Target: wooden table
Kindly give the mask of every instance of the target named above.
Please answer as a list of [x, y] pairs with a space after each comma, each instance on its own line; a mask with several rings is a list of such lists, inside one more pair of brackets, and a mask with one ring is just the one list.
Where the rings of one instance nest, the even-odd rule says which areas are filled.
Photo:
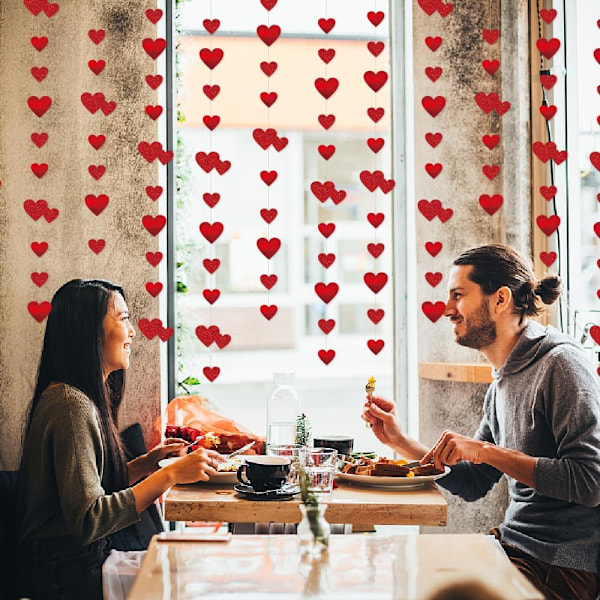
[[[329, 500], [326, 517], [329, 522], [357, 525], [371, 524], [386, 525], [416, 525], [443, 526], [447, 524], [447, 503], [435, 484], [429, 484], [423, 487], [394, 490], [353, 486], [340, 483], [340, 487], [333, 491]], [[283, 501], [256, 501], [243, 498], [230, 487], [222, 487], [205, 484], [175, 486], [168, 491], [164, 499], [165, 519], [171, 521], [222, 521], [232, 523], [298, 523], [301, 518], [298, 497]]]
[[234, 598], [238, 600], [262, 598], [279, 598], [294, 599], [316, 597], [326, 600], [425, 600], [439, 588], [458, 582], [473, 580], [490, 586], [504, 600], [543, 600], [543, 596], [511, 564], [499, 545], [482, 534], [464, 535], [451, 534], [388, 536], [378, 534], [358, 535], [335, 535], [331, 537], [329, 551], [322, 559], [312, 560], [300, 555], [297, 535], [232, 536], [229, 542], [176, 541], [175, 533], [166, 541], [153, 540], [127, 600], [178, 600]]

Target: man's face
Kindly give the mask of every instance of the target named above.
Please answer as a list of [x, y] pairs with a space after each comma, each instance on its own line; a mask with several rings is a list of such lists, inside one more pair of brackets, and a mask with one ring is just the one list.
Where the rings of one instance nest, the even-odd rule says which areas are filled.
[[479, 285], [470, 280], [468, 275], [473, 267], [469, 265], [458, 265], [453, 267], [450, 273], [448, 288], [449, 294], [444, 315], [448, 317], [454, 325], [455, 341], [460, 345], [480, 350], [492, 344], [497, 338], [496, 324], [491, 316], [489, 308], [489, 297], [484, 295]]

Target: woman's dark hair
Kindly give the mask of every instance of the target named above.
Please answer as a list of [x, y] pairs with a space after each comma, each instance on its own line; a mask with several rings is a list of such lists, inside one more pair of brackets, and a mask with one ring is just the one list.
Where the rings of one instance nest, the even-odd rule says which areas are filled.
[[104, 319], [116, 293], [125, 296], [121, 287], [107, 281], [74, 279], [64, 284], [53, 296], [51, 312], [48, 317], [34, 395], [32, 400], [27, 429], [29, 430], [34, 412], [45, 389], [52, 383], [65, 383], [77, 388], [87, 395], [97, 408], [103, 437], [108, 450], [107, 457], [109, 463], [105, 469], [102, 483], [107, 493], [125, 488], [128, 484], [125, 461], [118, 431], [118, 411], [122, 400], [125, 383], [125, 374], [123, 370], [113, 371], [104, 382], [103, 367]]
[[559, 277], [552, 275], [544, 277], [540, 280], [536, 279], [529, 261], [519, 253], [510, 247], [498, 244], [491, 244], [470, 249], [464, 252], [454, 261], [454, 265], [469, 265], [473, 267], [468, 276], [470, 280], [479, 285], [485, 295], [491, 295], [501, 287], [506, 286], [511, 290], [515, 309], [521, 320], [526, 316], [537, 316], [542, 310], [539, 300], [546, 305], [550, 305], [556, 301], [562, 292], [562, 285]]

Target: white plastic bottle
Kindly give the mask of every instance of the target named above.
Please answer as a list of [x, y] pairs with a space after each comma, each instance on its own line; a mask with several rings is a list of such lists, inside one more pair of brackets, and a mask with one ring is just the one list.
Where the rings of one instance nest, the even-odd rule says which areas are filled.
[[296, 436], [296, 424], [300, 409], [299, 399], [293, 384], [295, 373], [291, 371], [282, 371], [273, 373], [273, 380], [276, 387], [267, 400], [267, 446], [295, 444]]

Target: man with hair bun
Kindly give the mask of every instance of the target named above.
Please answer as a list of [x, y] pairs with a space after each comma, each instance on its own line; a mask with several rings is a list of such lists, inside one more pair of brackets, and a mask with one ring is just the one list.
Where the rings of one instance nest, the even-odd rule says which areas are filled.
[[493, 531], [510, 559], [547, 598], [558, 600], [595, 600], [600, 590], [598, 575], [600, 563], [600, 390], [597, 373], [577, 342], [554, 328], [529, 320], [560, 297], [561, 283], [557, 275], [536, 279], [528, 260], [511, 248], [501, 245], [487, 245], [465, 251], [454, 262], [449, 278], [445, 316], [450, 318], [457, 344], [480, 350], [493, 366], [493, 379], [484, 399], [482, 420], [473, 438], [446, 430], [431, 449], [405, 435], [400, 425], [395, 404], [375, 395], [364, 407], [362, 417], [370, 423], [377, 438], [408, 459], [420, 459], [422, 464], [432, 461], [437, 468], [451, 466], [451, 473], [437, 481], [452, 493], [468, 501], [480, 499], [505, 475], [508, 481], [510, 501], [503, 523]]

